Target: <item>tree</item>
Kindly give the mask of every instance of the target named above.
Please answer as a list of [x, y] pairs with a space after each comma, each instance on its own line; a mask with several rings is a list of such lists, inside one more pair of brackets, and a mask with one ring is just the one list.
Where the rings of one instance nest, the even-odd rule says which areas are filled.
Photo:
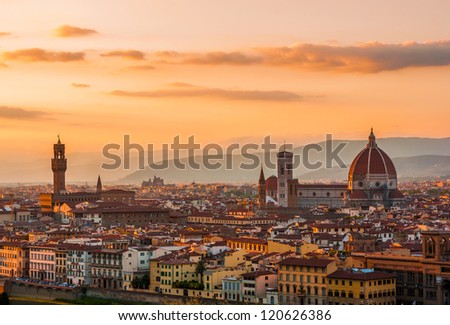
[[150, 278], [148, 274], [146, 274], [142, 277], [141, 282], [141, 283], [144, 289], [148, 289], [149, 287], [150, 282]]
[[195, 273], [198, 277], [200, 274], [201, 283], [203, 283], [203, 273], [205, 272], [206, 268], [205, 264], [203, 260], [199, 260], [197, 263], [195, 270]]
[[8, 296], [6, 292], [3, 292], [0, 296], [0, 305], [9, 305], [10, 303], [9, 297]]

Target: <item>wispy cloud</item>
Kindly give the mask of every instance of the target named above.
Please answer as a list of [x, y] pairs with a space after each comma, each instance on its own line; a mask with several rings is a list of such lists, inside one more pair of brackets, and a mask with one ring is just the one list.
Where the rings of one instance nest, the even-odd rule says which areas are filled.
[[12, 33], [6, 32], [0, 32], [0, 37], [10, 36], [11, 34]]
[[61, 62], [80, 61], [84, 60], [85, 52], [66, 52], [48, 51], [43, 49], [37, 48], [32, 48], [30, 49], [24, 49], [13, 51], [3, 53], [3, 59], [7, 61], [37, 62]]
[[323, 45], [303, 43], [282, 47], [269, 47], [257, 48], [247, 51], [194, 53], [162, 51], [153, 53], [152, 58], [157, 62], [177, 64], [208, 65], [254, 65], [277, 66], [287, 66], [309, 70], [328, 70], [342, 72], [351, 72], [372, 73], [397, 70], [412, 67], [433, 67], [450, 65], [450, 40], [420, 43], [413, 42], [394, 44], [387, 44], [376, 42], [364, 43], [352, 46]]
[[42, 111], [34, 110], [26, 110], [22, 108], [16, 107], [0, 106], [0, 119], [21, 120], [33, 120], [50, 119], [50, 114]]
[[150, 70], [154, 70], [156, 68], [152, 65], [133, 65], [135, 66], [130, 66], [126, 68], [129, 70], [146, 71]]
[[116, 50], [118, 51], [113, 51], [101, 54], [101, 56], [106, 57], [120, 57], [125, 59], [138, 60], [144, 60], [145, 58], [145, 53], [140, 51], [134, 50]]
[[238, 65], [246, 65], [262, 63], [264, 59], [260, 56], [238, 52], [209, 52], [201, 55], [189, 57], [183, 60], [184, 63], [195, 64], [215, 65], [219, 64]]
[[72, 83], [72, 87], [79, 88], [87, 88], [92, 87], [88, 84], [82, 83]]
[[58, 37], [65, 37], [63, 38], [70, 37], [79, 37], [93, 35], [99, 33], [95, 30], [91, 29], [83, 28], [67, 25], [63, 25], [58, 27], [58, 28], [54, 30], [54, 35]]
[[145, 98], [178, 98], [183, 97], [187, 98], [192, 97], [201, 97], [218, 98], [230, 100], [244, 100], [267, 101], [278, 101], [282, 102], [293, 101], [298, 101], [302, 99], [302, 96], [292, 92], [275, 90], [273, 91], [251, 90], [238, 90], [232, 89], [212, 88], [196, 86], [184, 83], [173, 83], [168, 85], [169, 88], [153, 90], [154, 91], [133, 91], [115, 90], [108, 93], [112, 95]]

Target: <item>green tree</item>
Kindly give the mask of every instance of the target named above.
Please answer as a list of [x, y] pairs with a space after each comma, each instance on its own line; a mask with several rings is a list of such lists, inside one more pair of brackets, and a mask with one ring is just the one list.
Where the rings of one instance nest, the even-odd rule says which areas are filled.
[[141, 278], [137, 277], [134, 277], [131, 283], [131, 284], [134, 289], [138, 289], [140, 287], [141, 283]]
[[6, 292], [3, 292], [0, 296], [0, 305], [9, 305], [10, 303], [9, 297], [8, 296]]
[[149, 287], [150, 282], [150, 278], [148, 274], [146, 274], [142, 277], [141, 282], [143, 289], [148, 289]]
[[203, 282], [203, 275], [206, 269], [206, 268], [205, 264], [203, 260], [199, 260], [197, 263], [195, 270], [195, 273], [198, 277], [200, 274], [200, 278], [202, 284]]

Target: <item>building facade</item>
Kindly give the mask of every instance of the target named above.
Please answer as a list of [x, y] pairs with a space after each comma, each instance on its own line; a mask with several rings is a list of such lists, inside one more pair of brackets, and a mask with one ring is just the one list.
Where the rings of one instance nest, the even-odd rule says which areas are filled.
[[328, 304], [333, 305], [361, 305], [365, 304], [382, 305], [392, 305], [396, 304], [396, 279], [395, 275], [383, 272], [368, 270], [361, 270], [352, 269], [348, 270], [338, 270], [327, 276], [328, 294]]
[[288, 258], [278, 263], [278, 282], [279, 304], [322, 305], [327, 304], [327, 290], [326, 277], [337, 269], [335, 260], [320, 258], [294, 258]]

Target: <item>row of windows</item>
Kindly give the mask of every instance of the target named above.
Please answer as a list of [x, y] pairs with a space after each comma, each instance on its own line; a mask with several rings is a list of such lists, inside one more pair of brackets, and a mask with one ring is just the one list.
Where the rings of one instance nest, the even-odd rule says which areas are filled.
[[279, 268], [279, 270], [291, 271], [302, 272], [308, 272], [321, 273], [325, 273], [326, 268], [318, 267], [303, 266], [289, 265], [280, 265]]
[[122, 273], [121, 271], [113, 270], [107, 270], [107, 271], [100, 269], [92, 269], [92, 275], [95, 276], [99, 277], [103, 276], [114, 277], [122, 277]]
[[[369, 288], [373, 284], [374, 286], [378, 284], [379, 285], [385, 285], [389, 284], [394, 283], [394, 280], [392, 279], [383, 279], [385, 280], [372, 281], [368, 281]], [[340, 280], [341, 285], [347, 285], [347, 284], [351, 286], [353, 285], [353, 281], [351, 280]], [[339, 285], [339, 280], [335, 279], [334, 282], [335, 285]], [[329, 279], [328, 284], [332, 284], [333, 283], [333, 279]], [[364, 286], [364, 282], [362, 281], [359, 282], [360, 286]]]
[[2, 258], [13, 259], [17, 259], [17, 253], [0, 253], [0, 257]]
[[[331, 196], [330, 192], [326, 192], [326, 196], [329, 197]], [[313, 192], [312, 195], [314, 197], [318, 194], [315, 192]], [[303, 193], [301, 192], [298, 193], [299, 196], [303, 196]], [[341, 198], [342, 196], [343, 198], [344, 194], [342, 191], [340, 194]]]
[[[369, 292], [368, 295], [368, 299], [386, 297], [396, 296], [395, 291], [396, 290], [385, 290], [381, 292]], [[328, 292], [328, 296], [331, 297], [340, 297], [347, 298], [345, 297], [351, 298], [355, 298], [353, 291], [347, 292], [343, 290], [342, 291], [336, 290], [335, 291], [329, 290]], [[361, 299], [365, 299], [365, 294], [360, 292], [359, 297]]]
[[297, 277], [297, 274], [292, 274], [292, 278], [290, 274], [285, 274], [281, 273], [280, 275], [279, 273], [279, 281], [291, 282], [297, 282], [297, 278], [298, 278], [300, 283], [307, 282], [305, 283], [325, 284], [325, 277], [318, 276], [314, 276], [306, 275], [308, 276], [300, 275], [301, 276]]
[[301, 293], [310, 295], [313, 294], [318, 297], [320, 291], [322, 297], [326, 295], [326, 290], [323, 286], [319, 291], [319, 287], [313, 287], [307, 286], [306, 289], [301, 287], [302, 286], [293, 285], [292, 287], [288, 284], [284, 285], [280, 284], [279, 287], [280, 292], [291, 293]]
[[53, 272], [49, 272], [35, 271], [34, 270], [30, 272], [31, 278], [42, 280], [50, 281], [54, 281], [55, 277], [55, 275]]
[[51, 261], [55, 260], [55, 256], [54, 255], [44, 254], [31, 253], [31, 259], [42, 260], [47, 260]]
[[325, 305], [325, 299], [321, 299], [315, 298], [313, 299], [309, 297], [303, 300], [296, 296], [292, 296], [294, 297], [280, 295], [279, 298], [279, 303], [282, 304], [299, 304], [318, 305], [320, 304]]
[[240, 291], [240, 283], [238, 282], [228, 282], [224, 281], [223, 284], [223, 290], [228, 291]]
[[55, 267], [53, 264], [42, 263], [38, 263], [32, 262], [30, 264], [30, 269], [46, 270], [50, 271], [54, 271]]

